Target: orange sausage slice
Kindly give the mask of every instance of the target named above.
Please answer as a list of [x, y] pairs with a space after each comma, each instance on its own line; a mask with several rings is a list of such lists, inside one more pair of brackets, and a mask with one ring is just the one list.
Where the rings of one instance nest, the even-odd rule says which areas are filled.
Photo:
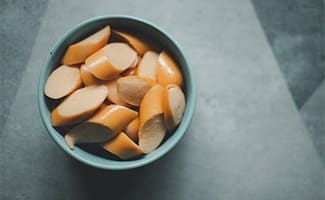
[[135, 111], [124, 106], [116, 105], [108, 105], [108, 106], [98, 111], [94, 116], [90, 118], [87, 122], [99, 124], [101, 124], [109, 128], [112, 132], [116, 134], [123, 130], [126, 126], [138, 116], [138, 112]]
[[52, 125], [55, 126], [71, 125], [72, 124], [78, 123], [84, 120], [94, 113], [100, 106], [106, 98], [107, 94], [107, 90], [105, 86], [89, 86], [84, 88], [79, 89], [74, 92], [69, 96], [60, 104], [52, 111], [51, 116]]
[[84, 122], [70, 130], [65, 136], [65, 140], [68, 145], [72, 150], [75, 144], [86, 143], [94, 143], [103, 142], [108, 140], [114, 137], [123, 129], [133, 120], [138, 116], [138, 113], [132, 110], [122, 106], [110, 105], [98, 111], [95, 115], [85, 122]]
[[152, 46], [154, 45], [150, 45], [148, 41], [146, 41], [142, 38], [137, 37], [132, 34], [121, 31], [113, 30], [112, 32], [114, 35], [115, 36], [121, 40], [128, 43], [129, 44], [142, 56], [144, 55], [146, 51], [152, 50], [156, 48]]
[[58, 99], [63, 97], [66, 96], [82, 86], [79, 67], [75, 66], [68, 66], [62, 65], [53, 71], [48, 78], [45, 85], [44, 91], [46, 96], [53, 99]]
[[137, 67], [137, 66], [141, 60], [141, 57], [139, 56], [138, 55], [132, 64], [129, 68], [133, 69]]
[[155, 52], [151, 51], [147, 51], [144, 55], [137, 68], [136, 74], [140, 77], [142, 77], [150, 79], [156, 81], [156, 77], [158, 60], [159, 55]]
[[96, 77], [92, 75], [87, 66], [83, 64], [80, 69], [81, 81], [82, 79], [83, 84], [87, 86], [94, 85], [104, 84], [106, 81], [101, 80], [96, 78]]
[[104, 46], [107, 42], [111, 34], [111, 31], [110, 26], [107, 26], [102, 29], [77, 43], [70, 45], [65, 53], [64, 58], [63, 56], [62, 63], [65, 65], [70, 65], [84, 62], [86, 58]]
[[74, 127], [69, 131], [67, 133], [64, 138], [66, 143], [70, 149], [74, 149], [75, 144], [90, 143], [97, 143], [104, 142], [114, 137], [115, 135], [110, 129], [102, 125], [94, 123], [88, 123], [84, 122]]
[[135, 119], [127, 125], [127, 126], [124, 131], [125, 131], [125, 132], [128, 136], [131, 139], [135, 142], [139, 141], [138, 140], [139, 123], [139, 118], [137, 118]]
[[136, 73], [137, 66], [141, 59], [138, 55], [137, 58], [133, 64], [127, 69], [121, 73], [121, 76], [135, 75]]
[[128, 68], [133, 65], [137, 58], [137, 53], [128, 45], [124, 43], [110, 43], [86, 59], [85, 63], [92, 74], [96, 77], [103, 80], [110, 80], [116, 77], [120, 73]]
[[112, 153], [122, 159], [125, 160], [138, 156], [144, 153], [125, 133], [121, 132], [116, 137], [109, 141], [103, 144], [102, 145], [104, 149]]
[[125, 101], [121, 99], [118, 93], [117, 88], [117, 80], [120, 78], [118, 77], [110, 81], [105, 84], [107, 88], [108, 92], [107, 98], [110, 102], [120, 105], [125, 106], [129, 106]]
[[157, 75], [157, 79], [160, 84], [164, 86], [166, 86], [170, 84], [175, 84], [181, 87], [182, 87], [183, 82], [183, 78], [181, 73], [177, 65], [173, 59], [164, 51], [160, 53], [158, 60]]
[[146, 153], [151, 152], [159, 146], [163, 139], [167, 131], [164, 123], [162, 103], [163, 94], [164, 88], [160, 85], [155, 85], [150, 89], [144, 97], [141, 103], [140, 108], [140, 127], [138, 137], [139, 145], [142, 150]]
[[168, 131], [172, 132], [175, 128], [180, 122], [183, 116], [184, 111], [185, 107], [185, 97], [183, 92], [181, 88], [176, 85], [168, 85], [165, 89], [163, 97], [163, 102], [164, 118]]
[[124, 101], [131, 105], [138, 106], [139, 106], [141, 101], [143, 97], [147, 92], [155, 83], [155, 82], [142, 78], [135, 76], [128, 76], [120, 78], [117, 81], [117, 91], [120, 98]]

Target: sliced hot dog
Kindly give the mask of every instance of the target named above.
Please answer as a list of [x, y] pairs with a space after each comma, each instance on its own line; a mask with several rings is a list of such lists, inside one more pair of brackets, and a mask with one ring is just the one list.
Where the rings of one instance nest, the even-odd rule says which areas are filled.
[[139, 141], [138, 140], [139, 123], [139, 118], [138, 117], [135, 119], [127, 125], [127, 126], [124, 130], [125, 132], [130, 138], [131, 139], [135, 142]]
[[112, 138], [129, 124], [133, 120], [138, 116], [138, 113], [132, 110], [122, 106], [114, 105], [109, 105], [104, 108], [100, 109], [97, 113], [88, 120], [78, 125], [69, 131], [65, 136], [65, 140], [69, 147], [73, 148], [75, 144], [84, 143], [94, 143], [103, 142], [108, 140]]
[[147, 51], [144, 55], [137, 68], [136, 74], [140, 77], [142, 77], [154, 80], [155, 81], [156, 81], [156, 77], [158, 60], [159, 54], [153, 51]]
[[157, 79], [160, 84], [164, 86], [166, 86], [170, 84], [175, 84], [181, 87], [182, 87], [183, 82], [183, 78], [181, 73], [175, 61], [164, 51], [159, 54], [157, 70]]
[[163, 114], [162, 101], [164, 88], [160, 85], [157, 84], [151, 88], [143, 98], [140, 107], [140, 125], [138, 137], [139, 145], [142, 150], [146, 153], [151, 152], [159, 146], [163, 139], [166, 133], [166, 128], [164, 123]]
[[181, 88], [176, 85], [168, 85], [165, 89], [163, 97], [163, 101], [164, 117], [167, 129], [171, 132], [180, 122], [183, 116], [184, 111], [185, 107], [185, 97], [183, 92]]
[[98, 79], [94, 76], [92, 75], [87, 66], [83, 64], [80, 69], [80, 73], [83, 84], [87, 86], [93, 85], [97, 85], [106, 83], [106, 81]]
[[148, 79], [141, 78], [137, 76], [127, 76], [125, 77], [119, 78], [117, 81], [117, 91], [120, 98], [124, 101], [131, 105], [138, 106], [139, 106], [141, 101], [143, 97], [152, 86], [156, 83], [155, 82]]
[[110, 129], [100, 124], [84, 122], [74, 127], [69, 131], [67, 133], [64, 138], [66, 143], [70, 149], [74, 149], [75, 144], [90, 143], [97, 143], [104, 142], [114, 137], [115, 135]]
[[124, 160], [132, 158], [140, 155], [144, 153], [138, 146], [138, 145], [133, 142], [125, 133], [121, 132], [116, 137], [109, 141], [103, 144], [102, 143], [103, 148], [112, 153], [120, 158]]
[[137, 66], [141, 59], [138, 55], [137, 58], [133, 64], [127, 69], [121, 73], [121, 76], [135, 75], [136, 74]]
[[92, 117], [88, 120], [86, 121], [92, 123], [101, 124], [109, 128], [112, 132], [116, 134], [123, 130], [128, 124], [138, 116], [138, 112], [135, 111], [124, 106], [118, 105], [108, 105], [108, 106], [100, 110]]
[[123, 41], [128, 43], [129, 44], [142, 56], [144, 55], [146, 51], [153, 50], [156, 48], [154, 46], [150, 44], [150, 42], [142, 38], [137, 37], [130, 33], [129, 33], [122, 31], [113, 30], [112, 32], [114, 35], [116, 37]]
[[104, 46], [107, 42], [109, 38], [111, 33], [110, 26], [106, 26], [106, 27], [91, 35], [79, 42], [74, 44], [70, 45], [65, 53], [64, 58], [63, 56], [62, 63], [65, 65], [70, 65], [84, 62], [88, 56], [95, 52]]
[[132, 64], [129, 68], [133, 69], [137, 67], [137, 66], [141, 60], [141, 57], [139, 56], [138, 55]]
[[58, 99], [63, 97], [66, 96], [82, 86], [82, 84], [80, 74], [80, 70], [78, 66], [68, 66], [62, 65], [53, 71], [48, 78], [46, 82], [44, 91], [46, 96], [53, 99]]
[[116, 104], [125, 106], [129, 106], [125, 101], [121, 99], [118, 93], [117, 88], [117, 80], [120, 78], [118, 77], [114, 79], [110, 81], [109, 81], [105, 84], [107, 88], [108, 92], [107, 99], [111, 102]]
[[110, 80], [114, 78], [122, 72], [131, 66], [136, 62], [137, 57], [137, 53], [128, 45], [124, 43], [110, 43], [92, 55], [87, 58], [85, 62], [90, 72], [96, 77], [103, 80]]
[[81, 122], [87, 118], [97, 110], [103, 102], [107, 96], [107, 90], [105, 86], [87, 86], [89, 87], [82, 88], [77, 90], [70, 95], [60, 104], [52, 111], [51, 116], [52, 125], [55, 126], [69, 125]]

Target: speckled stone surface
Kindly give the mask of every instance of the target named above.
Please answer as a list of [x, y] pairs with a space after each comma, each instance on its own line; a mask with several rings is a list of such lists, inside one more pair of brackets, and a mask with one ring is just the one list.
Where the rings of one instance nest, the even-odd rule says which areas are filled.
[[[93, 199], [103, 197], [115, 199], [239, 199], [243, 200], [266, 199], [293, 199], [298, 200], [313, 199], [320, 200], [324, 198], [324, 187], [323, 170], [319, 157], [305, 128], [289, 92], [283, 77], [256, 17], [253, 7], [249, 1], [222, 0], [216, 1], [181, 1], [173, 2], [172, 8], [169, 1], [154, 2], [134, 1], [121, 2], [117, 1], [109, 2], [102, 0], [96, 2], [80, 1], [76, 4], [59, 0], [49, 2], [49, 4], [41, 23], [40, 29], [31, 52], [31, 56], [15, 98], [0, 140], [0, 199]], [[74, 161], [62, 152], [48, 136], [39, 118], [36, 101], [36, 89], [39, 70], [49, 50], [56, 40], [69, 28], [79, 22], [93, 16], [113, 13], [128, 14], [145, 18], [152, 21], [172, 34], [184, 48], [193, 65], [197, 80], [198, 92], [198, 106], [192, 125], [187, 134], [175, 149], [158, 161], [148, 166], [135, 170], [119, 172], [104, 171], [91, 168]]]

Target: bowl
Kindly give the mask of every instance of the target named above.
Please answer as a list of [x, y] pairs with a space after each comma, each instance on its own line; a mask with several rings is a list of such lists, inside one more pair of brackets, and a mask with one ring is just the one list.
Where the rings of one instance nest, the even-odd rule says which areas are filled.
[[[196, 90], [194, 77], [189, 62], [179, 44], [166, 32], [157, 26], [150, 22], [136, 17], [128, 16], [101, 16], [89, 19], [77, 25], [64, 34], [55, 44], [51, 50], [40, 72], [38, 87], [38, 102], [41, 118], [50, 136], [60, 148], [72, 157], [87, 165], [103, 169], [112, 170], [123, 170], [135, 168], [146, 165], [160, 158], [173, 148], [181, 139], [184, 135], [189, 127], [194, 113], [196, 102]], [[49, 100], [44, 94], [44, 87], [48, 76], [55, 68], [59, 66], [62, 57], [65, 51], [70, 44], [74, 43], [104, 27], [105, 25], [109, 25], [114, 28], [126, 29], [148, 36], [161, 45], [163, 49], [167, 50], [177, 63], [183, 75], [184, 81], [184, 91], [186, 99], [186, 106], [183, 118], [176, 131], [155, 150], [152, 152], [137, 159], [125, 161], [111, 159], [97, 155], [77, 146], [74, 150], [69, 149], [65, 143], [64, 138], [51, 124], [50, 115]]]

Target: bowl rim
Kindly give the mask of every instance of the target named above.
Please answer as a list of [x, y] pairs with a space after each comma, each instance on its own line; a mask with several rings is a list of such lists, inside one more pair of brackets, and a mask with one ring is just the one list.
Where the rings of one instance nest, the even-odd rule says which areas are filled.
[[[182, 138], [187, 131], [190, 125], [195, 111], [196, 105], [196, 87], [194, 75], [189, 61], [180, 45], [178, 43], [172, 36], [162, 29], [153, 23], [147, 20], [141, 18], [128, 15], [104, 15], [91, 18], [81, 22], [71, 28], [60, 37], [55, 43], [47, 56], [46, 60], [42, 66], [39, 76], [37, 93], [38, 97], [38, 106], [42, 121], [45, 126], [47, 131], [50, 136], [59, 147], [66, 153], [75, 159], [87, 165], [97, 168], [108, 170], [124, 170], [136, 168], [149, 164], [159, 159], [173, 148]], [[59, 47], [66, 39], [67, 37], [71, 35], [81, 27], [86, 26], [97, 21], [105, 20], [106, 19], [116, 19], [131, 20], [136, 21], [157, 30], [159, 32], [172, 42], [176, 49], [184, 59], [184, 61], [188, 71], [189, 87], [191, 88], [191, 92], [189, 95], [189, 99], [191, 99], [191, 103], [186, 105], [188, 112], [182, 119], [182, 129], [179, 134], [174, 134], [175, 138], [173, 140], [168, 140], [164, 142], [165, 147], [160, 149], [160, 151], [153, 156], [149, 157], [145, 159], [141, 159], [130, 161], [115, 161], [118, 162], [124, 163], [128, 162], [127, 164], [119, 165], [112, 165], [97, 163], [90, 160], [86, 159], [82, 156], [75, 153], [69, 149], [59, 140], [57, 131], [51, 125], [50, 121], [46, 120], [47, 116], [47, 108], [45, 103], [43, 90], [46, 77], [45, 76], [46, 71], [50, 63], [52, 52], [55, 52]], [[168, 144], [165, 143], [169, 141]], [[106, 159], [112, 161], [112, 160]]]

